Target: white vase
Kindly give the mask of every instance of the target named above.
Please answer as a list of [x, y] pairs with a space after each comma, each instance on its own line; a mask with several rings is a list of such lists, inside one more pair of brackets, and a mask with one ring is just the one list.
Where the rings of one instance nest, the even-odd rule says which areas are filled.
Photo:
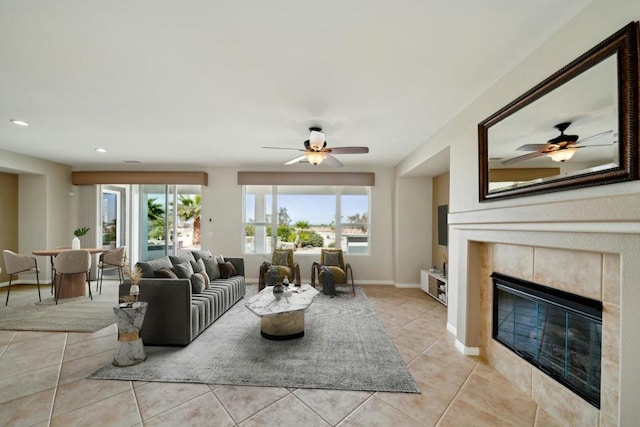
[[80, 240], [77, 236], [73, 238], [71, 247], [75, 250], [80, 249], [81, 245], [80, 244]]

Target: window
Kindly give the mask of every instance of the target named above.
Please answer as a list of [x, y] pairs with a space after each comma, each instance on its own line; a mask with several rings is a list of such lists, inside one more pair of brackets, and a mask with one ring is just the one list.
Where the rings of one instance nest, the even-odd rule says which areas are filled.
[[322, 248], [338, 247], [351, 254], [369, 254], [370, 223], [369, 212], [369, 186], [281, 186], [244, 185], [243, 248], [244, 253], [271, 253], [273, 248], [291, 248], [302, 253], [319, 253]]

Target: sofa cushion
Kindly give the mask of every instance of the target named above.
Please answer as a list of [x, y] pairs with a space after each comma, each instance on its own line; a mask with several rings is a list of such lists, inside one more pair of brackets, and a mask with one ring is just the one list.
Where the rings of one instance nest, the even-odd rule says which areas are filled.
[[210, 258], [201, 258], [205, 266], [205, 270], [211, 282], [212, 281], [220, 278], [220, 271], [218, 263], [214, 257]]
[[195, 259], [191, 253], [189, 252], [176, 256], [172, 256], [174, 255], [169, 256], [170, 262], [171, 260], [172, 265], [181, 264], [185, 262], [188, 262], [195, 261]]
[[194, 273], [198, 273], [206, 270], [205, 267], [204, 262], [202, 259], [198, 259], [198, 261], [191, 261], [190, 263], [194, 271]]
[[161, 258], [142, 262], [137, 262], [136, 266], [140, 268], [142, 272], [142, 277], [147, 278], [154, 278], [154, 271], [159, 270], [163, 268], [172, 268], [172, 264], [168, 256], [166, 256]]
[[193, 269], [189, 261], [185, 261], [185, 262], [174, 265], [172, 269], [174, 273], [179, 277], [177, 278], [183, 278], [190, 279], [191, 277], [194, 273]]
[[198, 294], [202, 293], [205, 289], [205, 280], [204, 278], [201, 274], [198, 273], [191, 275], [190, 279], [191, 283], [192, 291], [193, 294]]
[[226, 261], [228, 262], [220, 263], [218, 264], [220, 271], [220, 278], [225, 279], [227, 279], [232, 276], [237, 275], [236, 269], [230, 261]]
[[197, 261], [202, 258], [212, 258], [213, 256], [210, 251], [207, 248], [206, 250], [192, 251], [191, 252], [192, 256], [194, 257], [195, 261]]
[[159, 278], [179, 279], [178, 278], [178, 276], [169, 268], [162, 268], [162, 269], [154, 271], [154, 277]]
[[194, 274], [198, 274], [202, 275], [205, 282], [205, 289], [207, 289], [210, 285], [210, 279], [208, 275], [205, 270], [202, 271]]

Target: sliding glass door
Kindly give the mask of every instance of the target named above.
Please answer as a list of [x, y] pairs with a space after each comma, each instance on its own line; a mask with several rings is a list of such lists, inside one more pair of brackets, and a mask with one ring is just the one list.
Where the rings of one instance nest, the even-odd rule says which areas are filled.
[[139, 210], [139, 222], [140, 260], [147, 260], [160, 258], [167, 255], [175, 255], [187, 250], [196, 250], [200, 248], [200, 209], [201, 203], [200, 186], [170, 185], [140, 185]]

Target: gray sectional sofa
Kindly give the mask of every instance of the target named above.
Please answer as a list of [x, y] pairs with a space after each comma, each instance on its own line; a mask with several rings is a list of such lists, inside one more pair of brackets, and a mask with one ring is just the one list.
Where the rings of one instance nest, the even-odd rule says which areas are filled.
[[[142, 278], [139, 283], [139, 300], [149, 303], [140, 334], [145, 345], [173, 345], [186, 346], [246, 294], [244, 271], [244, 260], [240, 258], [216, 258], [206, 251], [195, 251], [178, 257], [166, 257], [136, 264], [142, 271]], [[126, 281], [120, 285], [119, 296], [129, 295], [130, 283]], [[189, 272], [187, 264], [192, 266]]]

